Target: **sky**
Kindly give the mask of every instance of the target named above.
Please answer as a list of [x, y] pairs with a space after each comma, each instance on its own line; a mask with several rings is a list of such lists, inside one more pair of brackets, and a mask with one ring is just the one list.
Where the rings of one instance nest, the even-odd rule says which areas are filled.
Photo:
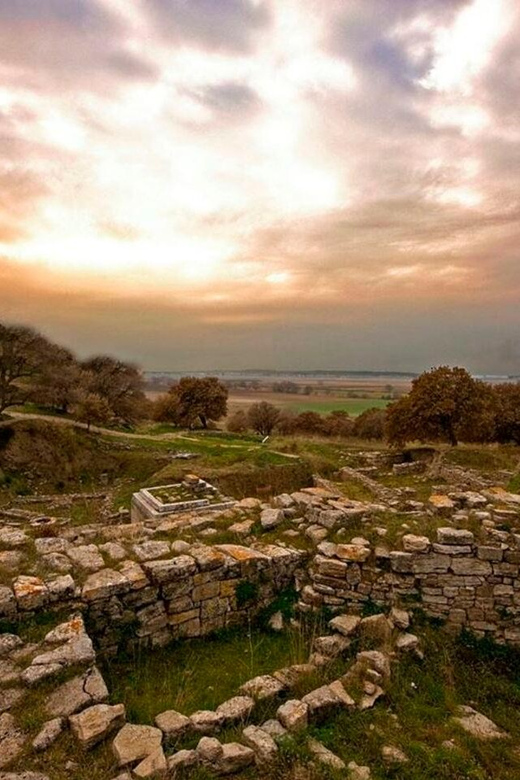
[[272, 369], [421, 370], [440, 364], [464, 365], [476, 373], [520, 373], [520, 3], [516, 0], [0, 0], [0, 321], [28, 323], [83, 356], [107, 352], [135, 361], [149, 370]]

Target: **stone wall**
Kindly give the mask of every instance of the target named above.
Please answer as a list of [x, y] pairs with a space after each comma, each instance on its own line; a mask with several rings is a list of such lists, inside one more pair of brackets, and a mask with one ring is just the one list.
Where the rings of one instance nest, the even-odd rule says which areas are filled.
[[445, 620], [451, 629], [456, 630], [466, 627], [479, 636], [489, 635], [497, 641], [520, 644], [520, 539], [517, 535], [504, 533], [504, 540], [488, 545], [476, 544], [472, 531], [447, 527], [438, 529], [436, 542], [432, 543], [427, 537], [408, 534], [403, 537], [403, 550], [390, 551], [382, 546], [373, 548], [361, 539], [355, 544], [321, 543], [310, 567], [310, 584], [303, 589], [301, 603], [302, 610], [326, 606], [335, 611], [362, 611], [363, 605], [370, 600], [378, 605], [399, 606], [420, 606], [428, 616]]
[[[161, 646], [176, 638], [201, 636], [234, 624], [247, 622], [247, 614], [254, 614], [271, 602], [279, 592], [293, 583], [304, 556], [297, 551], [273, 545], [259, 545], [259, 549], [233, 545], [209, 546], [199, 544], [190, 546], [189, 554], [181, 554], [170, 558], [143, 562], [125, 561], [118, 569], [103, 568], [89, 575], [80, 586], [70, 574], [47, 581], [37, 577], [22, 575], [16, 578], [12, 588], [0, 586], [0, 617], [13, 621], [27, 618], [37, 611], [69, 609], [81, 609], [90, 633], [100, 649], [109, 652], [122, 646], [138, 642], [153, 646]], [[254, 585], [245, 588], [241, 599], [240, 582]]]

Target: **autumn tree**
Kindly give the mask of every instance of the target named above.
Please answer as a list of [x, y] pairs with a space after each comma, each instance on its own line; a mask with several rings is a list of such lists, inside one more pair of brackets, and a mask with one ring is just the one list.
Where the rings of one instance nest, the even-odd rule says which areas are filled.
[[503, 383], [494, 386], [493, 391], [495, 399], [495, 436], [497, 441], [501, 443], [514, 443], [520, 446], [520, 382], [514, 383]]
[[52, 350], [48, 350], [47, 357], [43, 364], [33, 387], [33, 398], [39, 405], [51, 407], [64, 414], [68, 412], [70, 407], [79, 402], [86, 389], [88, 381], [88, 376], [78, 363], [73, 354], [65, 348], [53, 346]]
[[335, 410], [325, 417], [323, 423], [324, 433], [329, 436], [346, 438], [353, 435], [354, 422], [346, 411], [342, 410]]
[[288, 409], [280, 410], [276, 425], [277, 431], [282, 435], [291, 435], [295, 433], [297, 415], [292, 411]]
[[54, 347], [52, 343], [34, 330], [28, 327], [13, 325], [7, 325], [0, 323], [0, 414], [7, 408], [14, 405], [23, 404], [33, 399], [35, 386], [45, 364]]
[[86, 393], [79, 402], [75, 409], [75, 416], [78, 421], [86, 423], [88, 432], [92, 424], [99, 425], [104, 425], [110, 421], [112, 414], [110, 406], [106, 398], [98, 394], [92, 393]]
[[254, 431], [263, 436], [270, 435], [277, 424], [280, 417], [280, 410], [273, 405], [265, 401], [250, 405], [247, 415], [249, 425]]
[[158, 397], [152, 404], [152, 419], [158, 422], [167, 422], [176, 425], [180, 424], [179, 403], [177, 396], [170, 392], [169, 392]]
[[374, 407], [367, 409], [354, 420], [352, 432], [354, 436], [362, 439], [375, 440], [379, 440], [383, 439], [384, 435], [386, 414], [384, 410]]
[[324, 418], [316, 412], [312, 411], [306, 411], [301, 413], [296, 417], [295, 424], [295, 430], [300, 433], [315, 435], [319, 435], [324, 433]]
[[217, 421], [227, 414], [227, 406], [228, 390], [217, 377], [182, 377], [178, 384], [171, 387], [168, 394], [169, 400], [163, 399], [163, 407], [168, 415], [168, 407], [172, 417], [176, 416], [171, 421], [191, 428], [199, 419], [203, 428], [207, 428], [210, 421]]
[[393, 445], [413, 440], [447, 440], [452, 446], [456, 446], [461, 436], [466, 440], [485, 440], [490, 428], [492, 398], [488, 388], [484, 383], [474, 379], [464, 368], [442, 366], [423, 373], [413, 381], [410, 393], [388, 408], [386, 433], [389, 441]]
[[104, 355], [90, 358], [81, 364], [86, 376], [87, 393], [99, 396], [105, 399], [113, 416], [127, 423], [133, 423], [145, 416], [147, 409], [147, 401], [144, 393], [142, 376], [137, 367], [132, 364]]
[[247, 431], [248, 427], [248, 419], [246, 414], [244, 410], [237, 410], [232, 414], [227, 422], [226, 428], [229, 432], [236, 433], [243, 433]]

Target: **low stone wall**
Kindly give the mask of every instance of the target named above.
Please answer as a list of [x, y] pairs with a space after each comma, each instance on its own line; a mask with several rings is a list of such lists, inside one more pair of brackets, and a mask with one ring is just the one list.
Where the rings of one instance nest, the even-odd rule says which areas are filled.
[[321, 543], [310, 567], [310, 584], [303, 589], [301, 603], [302, 610], [326, 606], [335, 611], [361, 611], [364, 603], [370, 600], [379, 605], [419, 605], [428, 616], [445, 620], [451, 629], [456, 630], [466, 627], [479, 636], [490, 635], [497, 641], [520, 644], [520, 536], [504, 533], [503, 540], [489, 545], [476, 544], [472, 531], [447, 527], [437, 529], [437, 540], [433, 543], [426, 537], [409, 534], [403, 537], [403, 550], [390, 551], [382, 546], [373, 548], [362, 540], [355, 544]]
[[[143, 562], [125, 561], [118, 569], [103, 568], [89, 575], [80, 586], [70, 574], [47, 581], [37, 577], [21, 575], [14, 580], [12, 589], [6, 586], [0, 587], [0, 619], [21, 620], [43, 610], [79, 609], [99, 649], [110, 652], [121, 646], [138, 642], [146, 645], [161, 646], [176, 638], [202, 636], [233, 624], [247, 622], [247, 614], [255, 614], [273, 600], [279, 592], [294, 582], [296, 571], [306, 557], [298, 551], [272, 545], [259, 545], [257, 549], [235, 545], [217, 545], [212, 547], [198, 544], [190, 546], [189, 553], [168, 558]], [[240, 583], [250, 583], [247, 587], [240, 590]]]

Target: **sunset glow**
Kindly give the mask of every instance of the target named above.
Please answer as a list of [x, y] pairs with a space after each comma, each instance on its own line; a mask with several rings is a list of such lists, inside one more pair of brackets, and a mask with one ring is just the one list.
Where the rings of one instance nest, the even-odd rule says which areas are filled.
[[[520, 368], [520, 354], [507, 348], [520, 326], [520, 121], [518, 111], [520, 68], [520, 7], [516, 0], [326, 0], [23, 0], [0, 0], [0, 319], [30, 323], [81, 352], [120, 351], [149, 368], [270, 365], [319, 367], [420, 369], [441, 360], [460, 360], [479, 371]], [[478, 331], [485, 348], [477, 350], [472, 341]], [[313, 339], [303, 333], [302, 322], [315, 329]], [[436, 314], [441, 315], [438, 330], [431, 326]], [[504, 318], [497, 326], [497, 307]]]

